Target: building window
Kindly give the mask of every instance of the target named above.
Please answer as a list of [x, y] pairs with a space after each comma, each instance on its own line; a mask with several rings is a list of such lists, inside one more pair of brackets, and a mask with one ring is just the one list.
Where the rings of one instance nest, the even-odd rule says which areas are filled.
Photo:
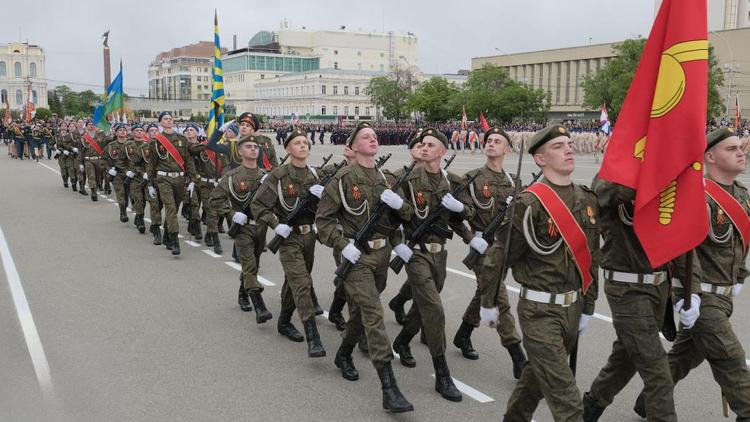
[[37, 75], [37, 68], [36, 63], [32, 63], [34, 62], [30, 63], [30, 76], [32, 77], [36, 77]]
[[349, 112], [349, 110], [348, 106], [344, 106], [344, 115], [347, 116], [348, 116]]
[[21, 63], [19, 62], [15, 62], [14, 69], [14, 76], [17, 78], [21, 78], [22, 76], [22, 70]]
[[343, 95], [348, 95], [348, 86], [344, 86], [344, 90]]
[[334, 69], [338, 69], [338, 62], [334, 62]]
[[338, 88], [335, 84], [333, 87], [333, 95], [338, 95]]
[[324, 105], [322, 106], [321, 107], [321, 115], [326, 115], [326, 106]]
[[365, 114], [366, 116], [370, 116], [370, 107], [366, 107], [365, 110]]
[[384, 53], [382, 51], [380, 54], [381, 59], [382, 58], [384, 57]]
[[357, 96], [358, 96], [360, 92], [360, 88], [359, 87], [355, 87], [355, 90], [354, 95]]
[[35, 104], [39, 104], [38, 99], [38, 95], [36, 90], [33, 90], [32, 93], [32, 102]]
[[1, 91], [0, 89], [0, 103], [4, 104], [8, 102], [8, 92], [6, 89], [2, 89]]
[[6, 64], [4, 61], [0, 61], [0, 77], [4, 77], [8, 75], [7, 74]]
[[355, 106], [354, 113], [354, 114], [358, 116], [359, 114], [360, 109], [359, 106]]
[[22, 91], [20, 90], [16, 90], [16, 96], [15, 94], [16, 100], [16, 105], [21, 105], [23, 102]]
[[357, 56], [360, 56], [361, 58], [362, 53], [363, 52], [359, 51], [357, 52]]
[[560, 95], [561, 73], [561, 69], [562, 67], [560, 62], [556, 62], [555, 64], [556, 76], [556, 88], [555, 103], [558, 104], [560, 103]]
[[326, 85], [322, 85], [321, 88], [321, 93], [322, 95], [326, 95]]
[[337, 116], [338, 114], [338, 108], [337, 106], [333, 106], [333, 114]]
[[567, 61], [569, 62], [565, 62], [565, 74], [566, 72], [565, 79], [565, 102], [566, 104], [570, 102], [570, 86], [571, 66], [571, 62]]

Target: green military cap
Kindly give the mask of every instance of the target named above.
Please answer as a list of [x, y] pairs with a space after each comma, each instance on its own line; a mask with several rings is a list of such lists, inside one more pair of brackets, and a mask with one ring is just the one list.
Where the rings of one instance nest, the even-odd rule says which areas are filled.
[[707, 134], [707, 142], [706, 151], [721, 141], [733, 136], [738, 136], [734, 128], [726, 127], [722, 127], [711, 132]]
[[493, 126], [486, 131], [483, 137], [483, 141], [485, 144], [490, 135], [495, 134], [499, 134], [505, 138], [509, 145], [511, 144], [510, 136], [501, 128], [496, 126]]
[[305, 137], [307, 140], [307, 135], [306, 131], [302, 130], [303, 129], [296, 128], [288, 135], [284, 142], [284, 147], [286, 148], [289, 142], [296, 137], [301, 136]]
[[242, 144], [246, 142], [252, 142], [258, 144], [259, 144], [259, 139], [255, 135], [252, 135], [248, 136], [242, 137], [237, 140], [237, 145], [238, 147]]
[[446, 136], [440, 131], [436, 129], [432, 128], [425, 128], [416, 134], [417, 135], [410, 141], [409, 145], [409, 149], [413, 148], [416, 143], [420, 142], [427, 136], [431, 136], [436, 138], [441, 141], [442, 144], [448, 149], [448, 140]]
[[356, 136], [359, 131], [365, 128], [373, 128], [371, 124], [367, 122], [362, 122], [358, 123], [354, 130], [350, 133], [346, 143], [350, 148]]
[[563, 136], [570, 138], [570, 134], [564, 126], [558, 125], [552, 125], [535, 133], [530, 140], [529, 145], [528, 152], [533, 155], [537, 149], [549, 141], [558, 137]]

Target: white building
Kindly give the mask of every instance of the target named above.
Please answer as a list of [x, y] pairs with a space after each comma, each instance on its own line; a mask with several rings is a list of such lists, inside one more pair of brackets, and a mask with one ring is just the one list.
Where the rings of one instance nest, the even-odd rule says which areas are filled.
[[[708, 27], [709, 31], [718, 31], [750, 27], [750, 0], [708, 0], [707, 6], [708, 20]], [[655, 15], [661, 5], [661, 0], [655, 0]]]
[[29, 84], [31, 84], [31, 93], [32, 101], [38, 107], [48, 108], [45, 55], [44, 50], [36, 45], [25, 43], [0, 44], [0, 104], [8, 102], [13, 110], [19, 110], [29, 98]]
[[279, 118], [288, 118], [293, 112], [303, 118], [317, 121], [334, 120], [341, 116], [343, 120], [364, 119], [372, 119], [376, 114], [376, 110], [367, 91], [370, 79], [376, 76], [385, 76], [386, 72], [375, 72], [351, 70], [347, 71], [336, 69], [323, 69], [282, 75], [255, 81], [257, 97], [255, 103], [255, 112]]

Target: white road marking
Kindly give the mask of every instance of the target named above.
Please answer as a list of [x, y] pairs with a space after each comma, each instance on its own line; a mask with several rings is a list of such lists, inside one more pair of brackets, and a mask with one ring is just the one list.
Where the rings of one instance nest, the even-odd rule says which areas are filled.
[[230, 267], [238, 271], [241, 271], [241, 265], [236, 263], [232, 261], [225, 261], [224, 263]]
[[215, 254], [213, 251], [206, 249], [201, 250], [208, 255], [214, 258], [220, 258], [221, 256], [222, 255]]
[[190, 240], [186, 240], [188, 241], [183, 241], [187, 244], [193, 247], [198, 247], [202, 246], [200, 244]]
[[[477, 401], [481, 403], [488, 403], [496, 401], [489, 396], [477, 390], [454, 378], [451, 378], [459, 391]], [[433, 373], [431, 377], [436, 377]]]
[[45, 396], [52, 397], [54, 394], [49, 365], [44, 349], [42, 344], [18, 273], [3, 232], [0, 227], [0, 253], [11, 293], [19, 320], [40, 388]]
[[328, 319], [329, 315], [329, 312], [324, 310], [324, 313], [323, 311], [322, 317], [325, 317], [323, 318]]
[[265, 286], [269, 287], [276, 286], [276, 284], [267, 279], [266, 278], [259, 275], [258, 274], [257, 278], [259, 282]]
[[185, 237], [181, 234], [178, 234], [178, 238], [182, 239], [183, 238]]
[[107, 201], [111, 202], [115, 202], [113, 199], [109, 198], [107, 198]]
[[152, 220], [149, 218], [145, 218], [144, 216], [144, 221], [150, 223], [151, 223]]
[[38, 162], [38, 164], [58, 174], [59, 175], [61, 174], [60, 171], [57, 170], [41, 162]]

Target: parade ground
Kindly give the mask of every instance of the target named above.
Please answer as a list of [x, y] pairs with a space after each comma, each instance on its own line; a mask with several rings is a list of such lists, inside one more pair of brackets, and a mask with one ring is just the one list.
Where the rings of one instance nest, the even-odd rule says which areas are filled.
[[[434, 372], [427, 347], [416, 338], [411, 345], [418, 366], [407, 369], [394, 358], [393, 367], [400, 389], [416, 408], [411, 414], [391, 415], [382, 411], [379, 379], [369, 359], [355, 348], [354, 361], [361, 378], [355, 382], [344, 380], [332, 362], [341, 337], [325, 315], [316, 318], [327, 357], [308, 359], [305, 343], [294, 343], [277, 333], [276, 324], [284, 275], [278, 256], [267, 252], [261, 256], [259, 276], [273, 320], [258, 326], [254, 313], [241, 313], [236, 301], [240, 266], [231, 259], [231, 239], [221, 233], [224, 254], [220, 257], [202, 243], [189, 241], [186, 221], [180, 216], [182, 252], [177, 258], [134, 228], [132, 212], [128, 223], [120, 223], [114, 196], [101, 195], [98, 203], [62, 187], [56, 160], [35, 162], [8, 159], [4, 154], [0, 162], [0, 245], [3, 269], [0, 273], [0, 378], [0, 421], [345, 421], [500, 421], [515, 383], [509, 356], [495, 330], [481, 326], [471, 337], [481, 359], [469, 361], [450, 343], [476, 287], [475, 276], [460, 263], [469, 249], [457, 237], [448, 242], [448, 274], [442, 294], [446, 318], [447, 358], [455, 383], [464, 394], [462, 403], [444, 401], [434, 390]], [[705, 362], [676, 386], [674, 395], [678, 417], [683, 421], [721, 421], [721, 393]], [[577, 384], [583, 394], [606, 361], [615, 335], [602, 285], [594, 319], [579, 341]], [[330, 249], [317, 243], [312, 277], [321, 306], [326, 310], [333, 295], [334, 263]], [[631, 407], [643, 384], [637, 375], [604, 413], [602, 421], [638, 421]], [[750, 292], [735, 298], [734, 328], [746, 351], [750, 344]], [[400, 328], [387, 305], [405, 279], [405, 273], [389, 273], [387, 289], [382, 294], [386, 326], [391, 342]], [[577, 155], [574, 182], [589, 185], [599, 166], [591, 155]], [[483, 154], [459, 151], [449, 170], [459, 174], [484, 165]], [[409, 162], [406, 147], [381, 147], [380, 154], [394, 153], [385, 168], [394, 169]], [[309, 163], [317, 166], [330, 152], [340, 161], [341, 146], [314, 145]], [[522, 178], [527, 183], [536, 169], [530, 155], [524, 157]], [[515, 315], [519, 286], [508, 276], [507, 284]], [[535, 421], [553, 421], [543, 400], [535, 415]], [[515, 173], [517, 154], [509, 154], [504, 161], [505, 170]], [[743, 175], [739, 179], [748, 186], [750, 177]], [[296, 312], [292, 321], [301, 330]]]

